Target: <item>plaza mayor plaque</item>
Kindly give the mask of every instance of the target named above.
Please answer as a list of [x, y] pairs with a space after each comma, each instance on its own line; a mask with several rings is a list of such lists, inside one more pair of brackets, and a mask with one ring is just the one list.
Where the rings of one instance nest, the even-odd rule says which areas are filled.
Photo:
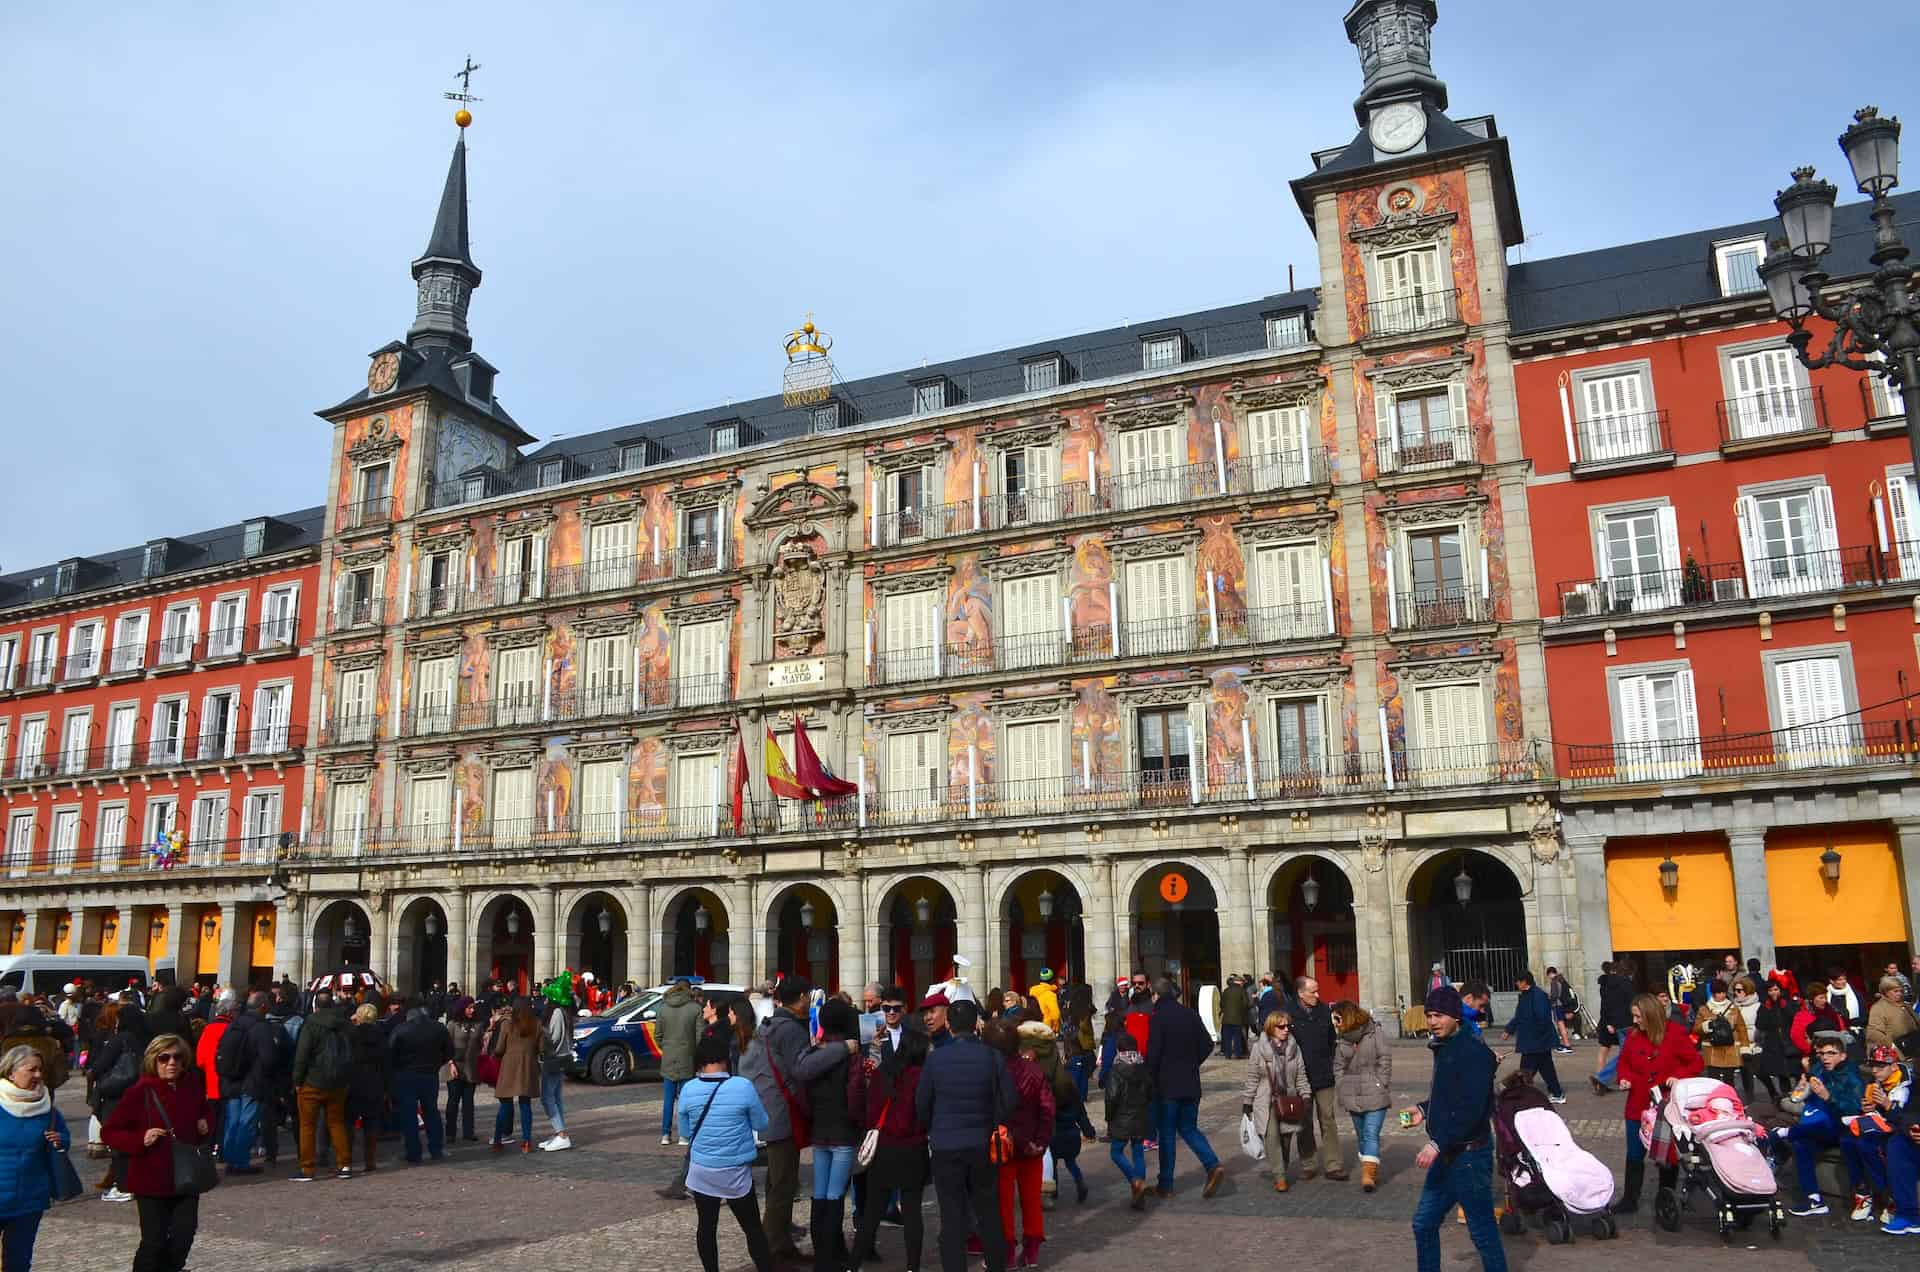
[[775, 662], [768, 667], [767, 688], [771, 691], [824, 683], [826, 679], [825, 658], [794, 659]]

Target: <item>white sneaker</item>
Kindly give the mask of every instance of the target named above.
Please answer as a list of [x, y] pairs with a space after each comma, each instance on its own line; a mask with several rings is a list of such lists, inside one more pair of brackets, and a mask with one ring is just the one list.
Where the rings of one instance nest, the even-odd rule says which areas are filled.
[[572, 1146], [570, 1138], [564, 1134], [560, 1134], [553, 1137], [540, 1146], [543, 1151], [560, 1151], [570, 1149]]
[[1850, 1218], [1855, 1221], [1869, 1221], [1875, 1218], [1873, 1199], [1871, 1195], [1855, 1196], [1854, 1203]]
[[1550, 1095], [1549, 1098], [1550, 1103], [1556, 1105], [1563, 1105], [1568, 1102], [1567, 1097], [1564, 1094], [1560, 1095]]
[[120, 1189], [116, 1186], [108, 1189], [102, 1196], [102, 1200], [108, 1202], [127, 1202], [133, 1200], [133, 1195]]
[[659, 1142], [661, 1146], [670, 1146], [672, 1142], [671, 1136], [667, 1135], [662, 1135]]

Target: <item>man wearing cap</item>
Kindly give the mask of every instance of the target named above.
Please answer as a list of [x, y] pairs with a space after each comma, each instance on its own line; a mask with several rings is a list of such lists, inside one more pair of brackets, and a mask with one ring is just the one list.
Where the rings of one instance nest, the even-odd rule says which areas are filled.
[[1439, 1272], [1441, 1266], [1439, 1232], [1446, 1215], [1458, 1204], [1464, 1211], [1471, 1238], [1486, 1272], [1504, 1272], [1507, 1266], [1493, 1210], [1490, 1123], [1496, 1058], [1480, 1039], [1462, 1028], [1462, 997], [1452, 985], [1430, 989], [1424, 1002], [1434, 1069], [1429, 1099], [1407, 1113], [1408, 1126], [1425, 1128], [1429, 1140], [1416, 1157], [1416, 1165], [1428, 1171], [1413, 1221], [1418, 1272]]
[[920, 1005], [923, 1023], [933, 1048], [938, 1049], [952, 1042], [954, 1037], [948, 1023], [949, 999], [944, 988], [935, 988], [924, 997]]
[[1056, 973], [1050, 968], [1042, 968], [1038, 982], [1031, 986], [1029, 992], [1049, 1029], [1058, 1032], [1060, 1021], [1060, 1013]]

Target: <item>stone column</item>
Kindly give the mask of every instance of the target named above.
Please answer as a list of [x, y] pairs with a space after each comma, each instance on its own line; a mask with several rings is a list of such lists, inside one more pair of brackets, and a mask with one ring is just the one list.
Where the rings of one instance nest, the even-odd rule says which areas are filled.
[[[1365, 853], [1357, 863], [1350, 858], [1348, 865], [1357, 866], [1353, 874], [1355, 901], [1357, 958], [1355, 963], [1365, 1004], [1379, 1019], [1397, 1018], [1396, 1005], [1403, 992], [1404, 965], [1408, 962], [1405, 906], [1398, 905], [1393, 894], [1392, 874], [1384, 858], [1378, 868], [1368, 863]], [[1283, 977], [1289, 974], [1286, 967], [1273, 968]]]
[[1248, 900], [1252, 893], [1249, 855], [1244, 845], [1233, 845], [1228, 847], [1225, 877], [1227, 895], [1220, 898], [1218, 917], [1221, 927], [1222, 958], [1221, 985], [1225, 986], [1225, 976], [1250, 968], [1252, 963], [1252, 923]]
[[650, 886], [640, 882], [624, 889], [621, 894], [627, 913], [626, 946], [626, 978], [643, 987], [654, 983], [649, 955], [652, 925]]
[[1757, 957], [1764, 968], [1775, 966], [1775, 952], [1765, 854], [1765, 829], [1741, 828], [1727, 831], [1730, 850], [1741, 950], [1749, 957]]
[[1908, 931], [1908, 944], [1911, 951], [1920, 952], [1920, 821], [1900, 821], [1894, 825], [1897, 834]]
[[28, 930], [25, 950], [29, 952], [42, 950], [50, 952], [56, 948], [57, 940], [56, 935], [58, 912], [50, 907], [27, 912]]
[[[730, 932], [736, 937], [729, 950], [730, 965], [740, 983], [754, 983], [768, 977], [775, 969], [768, 966], [768, 933], [765, 909], [775, 886], [762, 879], [744, 880], [745, 912], [730, 914]], [[746, 934], [746, 949], [740, 949], [739, 934]]]
[[842, 874], [840, 890], [832, 893], [836, 911], [835, 915], [841, 986], [854, 991], [857, 1002], [860, 991], [868, 981], [878, 978], [869, 973], [865, 944], [863, 876], [855, 865]]
[[993, 982], [978, 983], [987, 966], [988, 957], [985, 888], [986, 869], [983, 863], [973, 862], [964, 866], [959, 928], [956, 942], [958, 951], [972, 962], [973, 968], [967, 975], [978, 993], [984, 994]]
[[1605, 857], [1606, 835], [1565, 836], [1572, 862], [1575, 896], [1571, 907], [1577, 919], [1578, 941], [1567, 957], [1568, 965], [1562, 969], [1570, 983], [1583, 995], [1597, 980], [1599, 962], [1612, 961], [1614, 948], [1607, 888]]
[[542, 885], [539, 900], [540, 904], [536, 924], [535, 956], [537, 961], [536, 974], [543, 981], [551, 978], [561, 970], [564, 962], [565, 942], [559, 889], [553, 884]]
[[455, 889], [444, 894], [441, 899], [446, 921], [446, 978], [448, 982], [457, 982], [467, 994], [473, 993], [469, 969], [470, 964], [468, 942], [468, 894], [461, 890]]
[[311, 936], [306, 927], [303, 894], [290, 892], [276, 904], [275, 953], [276, 975], [283, 973], [298, 984], [304, 985], [311, 975]]
[[245, 988], [247, 958], [243, 957], [250, 949], [251, 932], [244, 929], [248, 921], [239, 904], [229, 901], [218, 905], [220, 930], [218, 960], [214, 973], [218, 983]]
[[1083, 973], [1093, 989], [1096, 1007], [1103, 1003], [1118, 973], [1116, 960], [1112, 897], [1112, 859], [1104, 853], [1096, 853], [1089, 860], [1089, 872], [1092, 894], [1082, 899], [1083, 929], [1087, 965]]
[[369, 920], [368, 944], [369, 958], [375, 961], [374, 971], [392, 983], [395, 972], [392, 950], [390, 946], [390, 930], [397, 926], [393, 921], [392, 911], [393, 899], [385, 892], [369, 892], [365, 897]]
[[177, 983], [184, 984], [190, 982], [197, 973], [198, 932], [190, 926], [186, 904], [175, 902], [167, 905], [167, 956], [171, 958]]

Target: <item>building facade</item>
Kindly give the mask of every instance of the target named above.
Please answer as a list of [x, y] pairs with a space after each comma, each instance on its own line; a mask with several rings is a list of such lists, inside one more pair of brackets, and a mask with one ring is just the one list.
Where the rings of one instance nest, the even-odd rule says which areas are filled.
[[0, 818], [4, 818], [5, 877], [0, 880], [0, 949], [65, 954], [131, 954], [205, 983], [263, 983], [276, 972], [277, 915], [268, 884], [274, 861], [298, 833], [305, 772], [307, 702], [322, 519], [317, 507], [0, 577]]

